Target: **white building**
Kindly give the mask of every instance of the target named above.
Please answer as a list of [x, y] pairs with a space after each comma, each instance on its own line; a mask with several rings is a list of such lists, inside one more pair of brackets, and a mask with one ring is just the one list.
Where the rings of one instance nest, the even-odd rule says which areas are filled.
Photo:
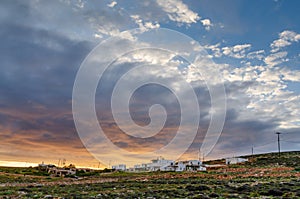
[[131, 171], [140, 172], [145, 171], [173, 171], [174, 169], [172, 165], [176, 164], [175, 163], [175, 162], [171, 160], [167, 160], [161, 157], [159, 157], [159, 158], [151, 160], [151, 163], [146, 163], [134, 165], [135, 166], [131, 169], [128, 170]]
[[134, 165], [133, 171], [147, 171], [148, 167], [147, 168], [147, 164], [136, 164], [138, 165]]
[[68, 168], [70, 169], [64, 168], [59, 168], [53, 167], [55, 168], [50, 168], [48, 169], [48, 173], [52, 174], [53, 175], [63, 177], [69, 175], [76, 175], [76, 168]]
[[150, 161], [152, 163], [134, 165], [134, 168], [131, 168], [127, 170], [130, 171], [136, 172], [149, 171], [179, 171], [177, 172], [184, 171], [206, 171], [206, 167], [203, 166], [201, 161], [197, 160], [180, 161], [176, 162], [171, 160], [167, 160], [161, 157], [158, 158]]
[[227, 165], [232, 164], [236, 164], [246, 162], [249, 160], [245, 158], [231, 157], [233, 158], [226, 158], [226, 163]]
[[113, 165], [112, 168], [113, 170], [120, 171], [126, 171], [126, 165], [124, 164], [121, 164], [117, 165]]
[[202, 166], [202, 162], [198, 160], [190, 160], [186, 161], [180, 161], [175, 164], [174, 168], [176, 168], [173, 170], [178, 171], [206, 171], [206, 167]]
[[158, 158], [150, 161], [152, 162], [147, 164], [148, 171], [170, 171], [172, 169], [171, 165], [174, 164], [174, 161], [170, 160], [167, 160], [161, 157]]

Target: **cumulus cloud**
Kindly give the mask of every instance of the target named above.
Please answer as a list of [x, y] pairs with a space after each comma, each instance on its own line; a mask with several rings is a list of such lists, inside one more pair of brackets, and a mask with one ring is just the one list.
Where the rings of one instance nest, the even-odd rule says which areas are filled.
[[244, 58], [246, 55], [246, 51], [247, 51], [251, 48], [251, 44], [243, 44], [241, 45], [237, 45], [229, 47], [223, 47], [222, 50], [223, 55], [229, 56], [232, 57], [239, 59]]
[[272, 54], [271, 54], [264, 58], [265, 65], [266, 64], [270, 66], [275, 66], [284, 62], [287, 61], [286, 57], [288, 53], [285, 51], [281, 51], [283, 52], [279, 52]]
[[157, 4], [166, 12], [168, 13], [168, 15], [169, 19], [176, 22], [189, 24], [194, 23], [196, 23], [200, 18], [197, 13], [194, 12], [188, 8], [188, 6], [181, 1], [179, 0], [156, 0]]
[[271, 52], [274, 52], [272, 53], [279, 51], [280, 49], [290, 45], [292, 45], [293, 42], [298, 42], [300, 39], [300, 34], [297, 33], [293, 31], [285, 30], [279, 34], [279, 39], [273, 41], [270, 45], [271, 49], [272, 48]]
[[300, 71], [298, 70], [294, 70], [292, 71], [286, 68], [284, 68], [280, 71], [282, 72], [282, 77], [283, 75], [282, 79], [286, 81], [299, 82], [300, 82]]
[[256, 51], [250, 52], [247, 54], [247, 58], [250, 59], [256, 59], [261, 60], [265, 57], [264, 53], [265, 55], [265, 51], [263, 50], [260, 50]]
[[222, 53], [220, 47], [220, 43], [218, 43], [214, 45], [205, 45], [204, 48], [211, 51], [213, 56], [216, 57], [221, 57], [222, 55]]
[[[288, 82], [299, 82], [299, 71], [279, 65], [289, 60], [287, 56], [289, 52], [285, 51], [276, 52], [266, 55], [264, 50], [259, 50], [257, 51], [250, 52], [245, 56], [242, 57], [252, 60], [255, 59], [263, 61], [264, 65], [253, 65], [245, 60], [241, 63], [241, 67], [236, 68], [229, 66], [222, 71], [224, 79], [228, 81], [231, 87], [237, 85], [244, 85], [245, 92], [241, 93], [231, 94], [227, 93], [228, 101], [235, 100], [233, 110], [239, 110], [239, 120], [247, 121], [248, 120], [254, 120], [259, 117], [261, 121], [274, 120], [274, 128], [281, 129], [298, 128], [299, 118], [299, 113], [295, 111], [295, 103], [299, 103], [299, 95], [293, 92], [288, 89]], [[238, 52], [248, 47], [244, 45], [238, 45], [234, 47], [222, 47], [222, 54], [233, 57], [234, 52]], [[297, 41], [289, 38], [297, 38], [295, 34], [290, 32], [284, 32], [280, 37], [289, 41]], [[244, 102], [237, 102], [237, 96]], [[240, 103], [240, 107], [236, 106]], [[229, 102], [228, 107], [231, 106]], [[213, 49], [216, 47], [210, 47]]]
[[140, 15], [132, 15], [130, 16], [134, 21], [137, 25], [138, 25], [142, 32], [146, 31], [150, 29], [153, 29], [161, 27], [159, 26], [161, 25], [157, 22], [154, 23], [149, 21], [145, 22], [142, 19]]
[[204, 26], [207, 31], [209, 31], [213, 25], [214, 24], [212, 24], [210, 19], [205, 19], [201, 20], [202, 25]]
[[116, 6], [117, 4], [117, 2], [115, 1], [110, 2], [112, 3], [107, 4], [107, 6], [112, 8]]

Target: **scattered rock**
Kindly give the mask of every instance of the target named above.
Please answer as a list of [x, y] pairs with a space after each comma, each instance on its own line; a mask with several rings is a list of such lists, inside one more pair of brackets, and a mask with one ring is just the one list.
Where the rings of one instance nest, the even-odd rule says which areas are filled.
[[203, 194], [201, 194], [194, 196], [193, 199], [209, 199], [209, 197], [207, 197], [207, 196]]
[[210, 194], [209, 195], [210, 198], [215, 198], [219, 197], [219, 195], [215, 193], [212, 193]]
[[29, 190], [25, 188], [19, 188], [19, 192], [29, 192]]
[[280, 191], [285, 192], [290, 192], [292, 190], [290, 188], [286, 187], [282, 187], [280, 190]]
[[189, 191], [199, 191], [210, 190], [210, 188], [209, 187], [205, 185], [201, 185], [197, 186], [188, 185], [187, 187], [186, 185], [186, 189]]
[[245, 184], [239, 187], [237, 187], [237, 191], [240, 192], [247, 192], [251, 191], [251, 187], [247, 184]]
[[272, 196], [282, 196], [283, 194], [283, 192], [279, 190], [272, 189], [268, 191], [268, 194]]
[[197, 190], [203, 191], [206, 190], [210, 190], [210, 188], [208, 186], [204, 185], [199, 185], [197, 188]]
[[189, 185], [185, 187], [187, 188], [186, 189], [189, 191], [196, 191], [197, 190], [196, 186]]

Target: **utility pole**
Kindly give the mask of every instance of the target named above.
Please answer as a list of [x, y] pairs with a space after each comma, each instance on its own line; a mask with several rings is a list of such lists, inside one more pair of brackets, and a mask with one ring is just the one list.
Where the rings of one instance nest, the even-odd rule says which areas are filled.
[[280, 135], [281, 133], [280, 132], [276, 132], [276, 133], [278, 137], [278, 155], [280, 158]]
[[[199, 147], [198, 158], [198, 160], [201, 161], [201, 152]], [[203, 153], [202, 153], [202, 164], [204, 161], [205, 154]]]

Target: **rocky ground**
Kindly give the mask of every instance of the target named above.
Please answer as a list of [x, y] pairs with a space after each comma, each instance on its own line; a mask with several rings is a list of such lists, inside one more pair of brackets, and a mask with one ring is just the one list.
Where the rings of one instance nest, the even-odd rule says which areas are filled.
[[206, 172], [185, 172], [181, 173], [175, 172], [128, 173], [119, 172], [107, 173], [102, 173], [80, 178], [62, 178], [45, 176], [23, 175], [17, 172], [5, 171], [0, 172], [0, 198], [149, 198], [147, 199], [156, 198], [300, 198], [300, 169], [297, 167], [298, 163], [294, 164], [295, 161], [300, 161], [299, 153], [296, 153], [293, 164], [279, 164], [275, 162], [268, 164], [263, 164], [256, 161], [267, 161], [262, 156], [260, 160], [255, 156], [249, 163], [242, 165], [233, 165], [215, 170], [211, 170]]

